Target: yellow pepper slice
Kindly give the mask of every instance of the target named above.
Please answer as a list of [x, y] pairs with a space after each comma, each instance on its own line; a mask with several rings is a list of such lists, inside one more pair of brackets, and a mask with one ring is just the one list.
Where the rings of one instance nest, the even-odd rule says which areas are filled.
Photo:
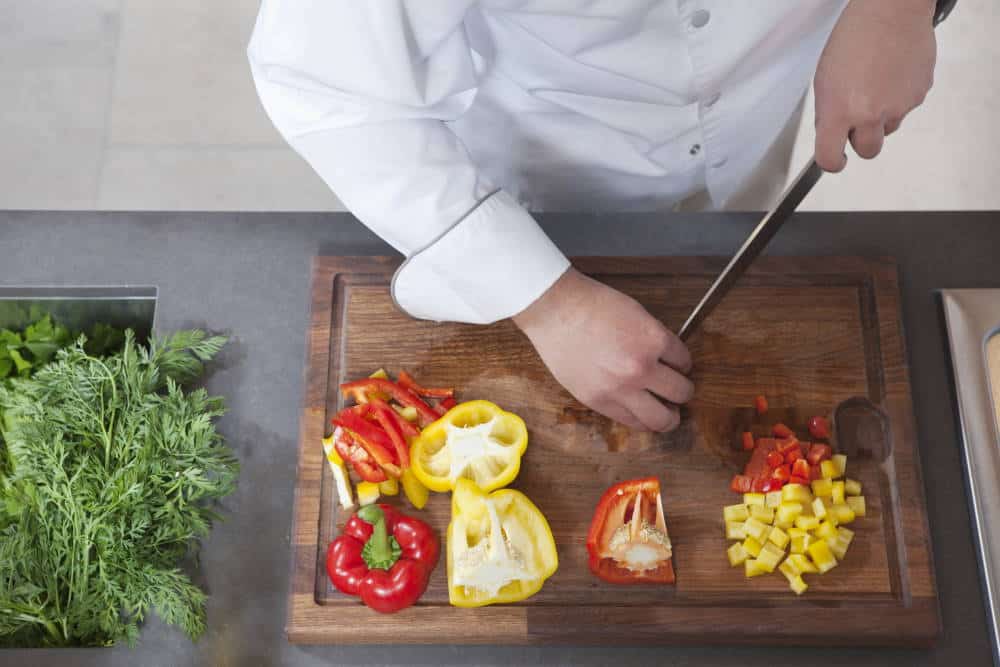
[[502, 489], [488, 494], [470, 480], [462, 478], [457, 481], [452, 497], [452, 518], [447, 531], [447, 572], [450, 604], [459, 607], [472, 607], [520, 601], [538, 592], [545, 581], [558, 569], [558, 558], [554, 539], [547, 521], [539, 509], [521, 491]]
[[528, 433], [523, 420], [515, 414], [504, 411], [495, 404], [482, 400], [475, 400], [457, 405], [436, 421], [424, 428], [411, 444], [411, 463], [415, 476], [432, 491], [445, 492], [454, 489], [459, 479], [471, 479], [482, 489], [488, 492], [505, 486], [514, 480], [519, 471], [521, 458], [528, 444]]
[[429, 489], [416, 477], [411, 468], [405, 468], [402, 472], [401, 480], [404, 493], [412, 505], [417, 509], [422, 509], [427, 503], [429, 496]]

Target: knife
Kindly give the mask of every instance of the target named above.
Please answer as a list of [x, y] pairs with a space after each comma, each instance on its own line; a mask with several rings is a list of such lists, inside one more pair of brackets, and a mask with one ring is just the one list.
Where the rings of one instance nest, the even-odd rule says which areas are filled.
[[819, 179], [823, 171], [812, 158], [781, 196], [777, 205], [764, 216], [696, 306], [682, 326], [678, 333], [681, 340], [686, 340], [712, 310], [716, 307], [792, 214]]

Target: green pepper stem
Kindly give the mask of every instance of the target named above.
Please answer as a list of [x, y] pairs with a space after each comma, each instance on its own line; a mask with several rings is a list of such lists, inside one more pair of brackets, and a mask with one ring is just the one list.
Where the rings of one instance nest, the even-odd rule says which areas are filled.
[[369, 569], [382, 569], [387, 570], [392, 567], [401, 555], [401, 549], [394, 537], [388, 535], [384, 513], [378, 505], [372, 504], [361, 508], [356, 515], [373, 526], [372, 534], [362, 549], [362, 557]]

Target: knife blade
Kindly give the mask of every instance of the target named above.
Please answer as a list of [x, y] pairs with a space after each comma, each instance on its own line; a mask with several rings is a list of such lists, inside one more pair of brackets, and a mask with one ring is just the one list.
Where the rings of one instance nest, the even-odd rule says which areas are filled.
[[823, 172], [813, 158], [808, 163], [782, 194], [777, 205], [764, 216], [702, 298], [679, 330], [678, 335], [682, 340], [686, 340], [723, 298], [762, 251], [820, 178]]

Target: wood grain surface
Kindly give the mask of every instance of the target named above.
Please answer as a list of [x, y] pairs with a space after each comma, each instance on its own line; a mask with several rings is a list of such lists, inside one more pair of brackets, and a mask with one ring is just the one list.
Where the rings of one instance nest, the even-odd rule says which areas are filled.
[[[305, 394], [298, 457], [288, 638], [301, 643], [721, 643], [927, 646], [939, 633], [939, 618], [900, 318], [896, 269], [890, 259], [769, 257], [761, 259], [691, 339], [697, 395], [685, 411], [682, 426], [670, 435], [634, 433], [586, 410], [554, 381], [521, 333], [508, 321], [485, 327], [411, 320], [394, 309], [387, 289], [397, 262], [388, 258], [317, 257], [314, 266]], [[419, 605], [394, 615], [380, 616], [330, 586], [324, 569], [325, 549], [343, 522], [320, 442], [334, 413], [342, 407], [337, 384], [366, 375], [382, 366], [393, 374], [404, 368], [425, 385], [456, 386], [459, 400], [486, 398], [524, 417], [531, 440], [514, 487], [526, 493], [548, 517], [557, 544], [561, 567], [537, 595], [521, 603], [470, 610], [449, 607], [443, 557]], [[849, 461], [849, 475], [863, 482], [869, 514], [850, 526], [857, 534], [845, 561], [826, 576], [807, 576], [809, 591], [797, 599], [779, 573], [746, 581], [742, 568], [728, 567], [721, 515], [723, 505], [739, 501], [727, 482], [746, 460], [738, 441], [743, 429], [764, 434], [776, 420], [791, 425], [806, 440], [805, 423], [814, 414], [832, 415], [836, 405], [855, 396], [870, 400], [888, 417], [887, 445], [863, 449]], [[614, 586], [595, 580], [586, 567], [585, 535], [596, 502], [607, 485], [651, 473], [660, 476], [678, 583], [671, 587]], [[672, 329], [678, 326], [724, 264], [720, 258], [585, 258], [573, 261], [578, 268], [636, 298]], [[444, 534], [449, 518], [449, 495], [436, 493], [420, 516]], [[767, 394], [772, 410], [761, 420], [750, 407], [756, 393]]]

